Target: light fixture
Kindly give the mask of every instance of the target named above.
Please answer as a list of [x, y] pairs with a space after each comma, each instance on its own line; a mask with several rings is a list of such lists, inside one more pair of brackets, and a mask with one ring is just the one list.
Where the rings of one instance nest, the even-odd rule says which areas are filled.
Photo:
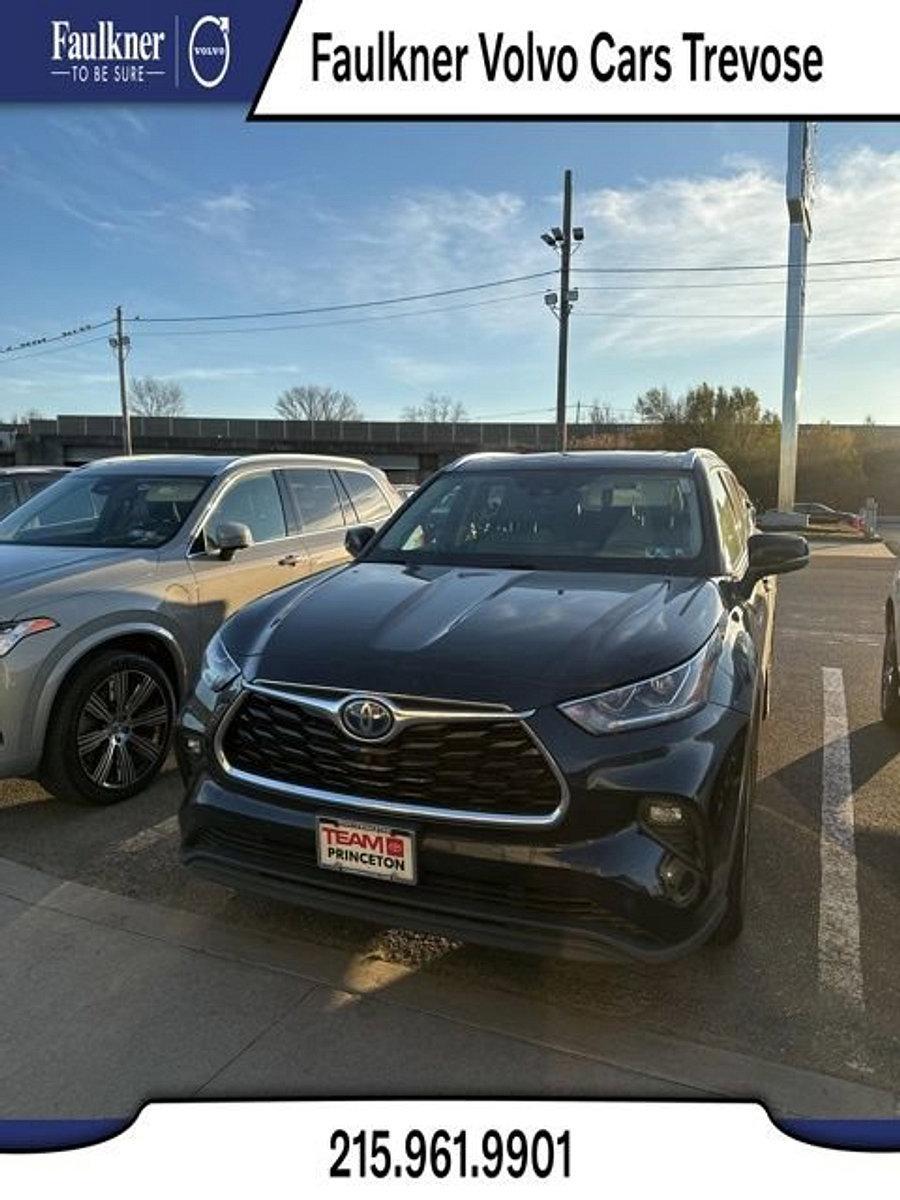
[[549, 233], [543, 233], [541, 236], [541, 240], [545, 242], [549, 246], [552, 248], [555, 248], [556, 242], [553, 236]]

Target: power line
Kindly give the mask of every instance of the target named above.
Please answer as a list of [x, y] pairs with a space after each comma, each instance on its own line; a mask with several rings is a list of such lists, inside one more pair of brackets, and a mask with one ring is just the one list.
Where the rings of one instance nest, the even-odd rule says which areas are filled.
[[[708, 314], [696, 313], [689, 314], [671, 313], [640, 313], [623, 311], [609, 312], [593, 310], [581, 310], [578, 315], [601, 317], [609, 319], [656, 320], [786, 320], [784, 312], [758, 313], [712, 313]], [[894, 310], [805, 313], [805, 319], [819, 319], [866, 318], [900, 316], [900, 309]]]
[[0, 354], [4, 355], [31, 348], [68, 339], [113, 324], [112, 318], [99, 322], [85, 323], [56, 335], [48, 336], [39, 336], [0, 348]]
[[[734, 281], [716, 283], [691, 283], [604, 285], [581, 285], [579, 290], [583, 292], [595, 291], [602, 292], [625, 292], [701, 290], [764, 287], [784, 287], [785, 279]], [[808, 282], [826, 285], [847, 282], [882, 280], [900, 280], [900, 272], [880, 274], [848, 275], [817, 278], [811, 278]]]
[[[497, 421], [505, 424], [505, 419], [510, 416], [532, 415], [546, 413], [555, 413], [555, 406], [517, 410], [511, 410], [505, 413], [485, 414], [471, 414], [465, 419], [469, 422], [486, 422]], [[627, 417], [634, 423], [634, 409], [617, 409], [611, 408], [607, 410], [613, 415]], [[596, 422], [586, 419], [579, 423], [582, 425], [603, 424], [603, 422]], [[580, 424], [577, 422], [569, 422], [570, 425]], [[591, 406], [584, 406], [589, 412]], [[458, 422], [459, 425], [466, 422]]]
[[236, 334], [240, 335], [295, 330], [326, 328], [425, 316], [507, 303], [526, 298], [531, 299], [543, 295], [543, 291], [531, 291], [492, 299], [375, 316], [351, 318], [270, 326], [259, 326], [193, 330], [141, 331], [140, 338], [157, 337], [205, 337]]
[[[573, 272], [600, 274], [637, 274], [727, 272], [774, 270], [789, 269], [792, 264], [787, 262], [764, 264], [724, 264], [704, 266], [669, 266], [603, 267], [572, 267]], [[809, 263], [808, 267], [825, 267], [875, 264], [880, 263], [900, 263], [900, 255], [868, 258], [824, 260]]]
[[248, 320], [280, 317], [312, 315], [385, 306], [431, 299], [483, 290], [555, 275], [556, 271], [548, 270], [456, 287], [408, 295], [357, 302], [292, 309], [226, 314], [206, 314], [165, 318], [136, 316], [131, 320], [142, 323], [178, 323], [229, 320]]
[[7, 358], [0, 358], [0, 367], [9, 364], [37, 357], [73, 350], [99, 342], [107, 342], [106, 335], [96, 337], [48, 349], [40, 350], [25, 354], [20, 354]]

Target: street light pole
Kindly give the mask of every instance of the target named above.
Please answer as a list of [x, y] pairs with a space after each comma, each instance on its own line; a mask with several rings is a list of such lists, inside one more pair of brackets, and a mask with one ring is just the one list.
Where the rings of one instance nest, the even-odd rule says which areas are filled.
[[778, 491], [778, 508], [780, 512], [792, 513], [795, 500], [798, 434], [798, 411], [800, 402], [808, 245], [812, 235], [810, 193], [810, 171], [812, 124], [806, 121], [794, 121], [789, 124], [788, 165], [786, 181], [786, 198], [789, 216], [788, 273], [786, 297], [782, 413]]
[[577, 290], [570, 289], [570, 267], [573, 250], [573, 241], [580, 244], [585, 234], [581, 227], [572, 228], [572, 171], [567, 169], [564, 174], [563, 207], [562, 227], [555, 227], [550, 231], [541, 235], [544, 242], [558, 251], [560, 258], [560, 282], [558, 295], [549, 292], [545, 296], [545, 302], [557, 315], [559, 322], [556, 411], [557, 447], [563, 453], [567, 447], [567, 392], [569, 320], [573, 304], [578, 298]]
[[560, 247], [560, 291], [558, 361], [557, 368], [557, 449], [564, 453], [567, 448], [567, 384], [568, 362], [569, 320], [571, 308], [569, 297], [569, 287], [571, 252], [572, 188], [572, 171], [567, 169], [564, 175], [563, 218], [563, 237]]
[[125, 367], [125, 359], [130, 346], [130, 339], [123, 331], [123, 325], [122, 306], [116, 306], [116, 335], [109, 338], [110, 345], [117, 355], [120, 399], [123, 427], [122, 434], [123, 452], [125, 456], [131, 456], [133, 452]]

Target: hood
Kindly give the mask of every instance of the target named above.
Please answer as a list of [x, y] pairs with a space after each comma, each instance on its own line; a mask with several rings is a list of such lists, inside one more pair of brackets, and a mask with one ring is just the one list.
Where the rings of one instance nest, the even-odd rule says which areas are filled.
[[255, 622], [255, 645], [244, 624], [236, 649], [250, 652], [245, 664], [246, 677], [345, 689], [508, 704], [525, 709], [587, 694], [662, 671], [688, 658], [711, 635], [723, 609], [718, 587], [705, 579], [611, 572], [572, 573], [361, 563], [300, 588], [286, 590]]
[[148, 571], [155, 569], [157, 561], [155, 553], [125, 549], [102, 549], [83, 547], [32, 546], [0, 542], [0, 620], [8, 620], [18, 615], [43, 615], [28, 612], [33, 600], [60, 599], [82, 591], [93, 591], [116, 585], [123, 564], [134, 562]]

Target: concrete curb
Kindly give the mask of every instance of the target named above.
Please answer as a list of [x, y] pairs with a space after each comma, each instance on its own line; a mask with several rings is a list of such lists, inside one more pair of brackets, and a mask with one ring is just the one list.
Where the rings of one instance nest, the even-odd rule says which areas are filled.
[[158, 906], [55, 877], [0, 857], [0, 894], [36, 908], [197, 953], [291, 976], [345, 995], [363, 997], [371, 1004], [413, 1011], [573, 1058], [573, 1093], [579, 1093], [574, 1060], [580, 1059], [646, 1080], [648, 1096], [693, 1092], [698, 1099], [725, 1098], [760, 1100], [775, 1114], [808, 1117], [895, 1117], [900, 1111], [897, 1096], [887, 1090], [735, 1052], [648, 1032], [623, 1022], [554, 1008], [514, 995], [432, 976], [373, 957], [354, 955], [327, 946], [281, 937], [267, 938], [216, 920]]

